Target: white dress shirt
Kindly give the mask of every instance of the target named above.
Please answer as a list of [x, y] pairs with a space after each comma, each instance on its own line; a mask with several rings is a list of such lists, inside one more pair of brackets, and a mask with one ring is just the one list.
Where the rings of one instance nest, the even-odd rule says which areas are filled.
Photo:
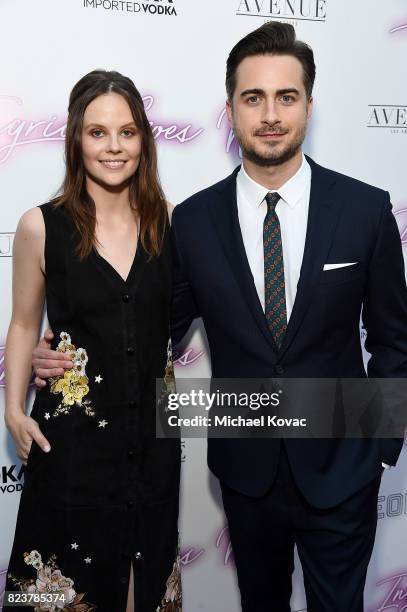
[[[290, 317], [296, 295], [304, 251], [308, 215], [311, 184], [311, 168], [303, 155], [301, 167], [278, 191], [280, 198], [276, 206], [276, 212], [279, 219], [281, 231], [284, 266], [287, 318], [287, 323]], [[237, 204], [239, 221], [246, 253], [260, 302], [264, 311], [264, 268], [263, 225], [267, 210], [267, 205], [264, 198], [270, 190], [259, 184], [249, 177], [242, 165], [237, 177]]]

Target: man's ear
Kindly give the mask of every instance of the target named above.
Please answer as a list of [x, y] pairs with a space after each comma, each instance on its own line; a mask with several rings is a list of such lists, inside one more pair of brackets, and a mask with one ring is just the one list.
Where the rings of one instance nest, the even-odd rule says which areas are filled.
[[307, 104], [307, 119], [309, 120], [311, 118], [313, 110], [313, 98], [311, 95], [310, 97]]
[[226, 105], [225, 105], [228, 118], [229, 122], [232, 123], [232, 104], [230, 100], [228, 98], [226, 101]]

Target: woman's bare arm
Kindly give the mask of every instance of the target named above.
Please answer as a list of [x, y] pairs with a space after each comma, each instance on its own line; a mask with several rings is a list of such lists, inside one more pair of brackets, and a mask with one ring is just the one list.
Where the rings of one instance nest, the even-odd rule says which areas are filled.
[[31, 376], [31, 357], [32, 351], [37, 342], [43, 312], [45, 295], [45, 281], [44, 258], [45, 229], [42, 214], [39, 208], [28, 210], [21, 218], [16, 231], [13, 248], [13, 297], [12, 316], [7, 337], [5, 359], [6, 381], [6, 403], [5, 418], [6, 424], [15, 441], [18, 455], [26, 462], [33, 438], [46, 453], [51, 446], [41, 432], [37, 422], [25, 415], [25, 400], [28, 386]]

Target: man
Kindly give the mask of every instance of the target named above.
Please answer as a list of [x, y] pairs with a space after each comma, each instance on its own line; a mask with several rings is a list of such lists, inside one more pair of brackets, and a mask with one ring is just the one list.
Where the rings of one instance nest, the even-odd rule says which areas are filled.
[[[315, 68], [312, 49], [296, 39], [293, 26], [269, 22], [239, 41], [228, 56], [226, 81], [228, 116], [243, 154], [243, 164], [225, 180], [196, 194], [174, 209], [172, 224], [175, 256], [174, 279], [173, 341], [180, 341], [194, 317], [202, 317], [209, 340], [213, 378], [316, 377], [365, 377], [359, 330], [361, 308], [367, 335], [366, 348], [372, 355], [367, 369], [370, 377], [405, 377], [407, 373], [407, 296], [400, 239], [388, 193], [323, 168], [304, 156], [301, 148], [312, 111]], [[377, 518], [377, 496], [383, 464], [395, 465], [403, 440], [311, 440], [307, 439], [265, 440], [208, 439], [208, 465], [220, 481], [235, 559], [244, 612], [286, 612], [289, 608], [295, 543], [302, 563], [309, 612], [358, 612], [363, 610], [363, 588], [374, 541]]]
[[[172, 221], [174, 256], [173, 341], [179, 342], [196, 316], [203, 319], [208, 338], [214, 378], [292, 378], [365, 377], [359, 333], [360, 309], [367, 332], [366, 348], [372, 355], [367, 369], [370, 377], [405, 377], [407, 373], [407, 295], [400, 239], [387, 193], [323, 168], [304, 156], [301, 148], [312, 111], [315, 68], [312, 49], [296, 39], [293, 26], [269, 22], [239, 41], [230, 53], [227, 64], [227, 112], [243, 154], [243, 164], [225, 180], [196, 194], [175, 209]], [[208, 444], [208, 465], [220, 481], [237, 570], [243, 612], [284, 612], [290, 610], [291, 578], [295, 543], [302, 563], [309, 612], [359, 612], [363, 610], [363, 588], [374, 541], [377, 518], [377, 496], [383, 463], [395, 466], [403, 440], [265, 440], [209, 439]], [[40, 350], [34, 362], [37, 367], [58, 365], [37, 358], [51, 354]]]

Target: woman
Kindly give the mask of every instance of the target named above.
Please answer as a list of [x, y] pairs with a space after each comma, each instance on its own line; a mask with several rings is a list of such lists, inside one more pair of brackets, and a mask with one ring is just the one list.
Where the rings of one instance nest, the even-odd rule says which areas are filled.
[[[74, 87], [70, 97], [66, 141], [66, 173], [61, 195], [52, 202], [27, 211], [20, 220], [14, 241], [13, 312], [6, 345], [7, 392], [6, 421], [22, 461], [28, 459], [6, 589], [41, 595], [36, 610], [131, 612], [179, 612], [181, 605], [177, 527], [180, 457], [179, 441], [155, 439], [155, 380], [172, 366], [169, 339], [170, 263], [167, 205], [158, 181], [155, 143], [140, 95], [131, 80], [117, 73], [98, 70], [85, 75]], [[37, 395], [31, 416], [24, 415], [25, 394], [30, 375], [31, 352], [37, 341], [44, 303], [54, 336], [53, 348], [66, 355], [72, 369], [62, 370]]]

